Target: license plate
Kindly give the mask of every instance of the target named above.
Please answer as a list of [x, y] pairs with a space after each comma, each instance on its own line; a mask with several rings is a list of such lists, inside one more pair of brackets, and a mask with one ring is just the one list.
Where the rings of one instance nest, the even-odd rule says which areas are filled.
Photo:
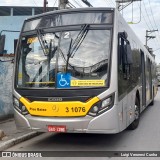
[[66, 126], [60, 126], [48, 125], [48, 132], [66, 132]]

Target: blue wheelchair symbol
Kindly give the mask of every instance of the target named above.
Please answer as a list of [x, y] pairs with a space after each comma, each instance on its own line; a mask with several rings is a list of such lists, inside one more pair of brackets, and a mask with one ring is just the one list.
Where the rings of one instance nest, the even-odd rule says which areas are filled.
[[62, 74], [63, 73], [58, 73], [57, 76], [57, 87], [60, 88], [70, 88], [70, 82], [71, 74], [70, 73], [66, 73]]

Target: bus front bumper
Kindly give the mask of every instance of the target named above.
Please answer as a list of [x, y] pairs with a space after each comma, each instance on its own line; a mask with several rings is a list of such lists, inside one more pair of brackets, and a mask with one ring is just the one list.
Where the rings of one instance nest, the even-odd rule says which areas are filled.
[[87, 116], [83, 117], [69, 117], [65, 118], [53, 117], [42, 117], [27, 115], [25, 116], [20, 113], [15, 109], [14, 108], [14, 113], [16, 124], [18, 129], [25, 130], [32, 130], [40, 132], [48, 132], [48, 127], [49, 125], [60, 126], [66, 126], [66, 131], [70, 133], [116, 133], [120, 132], [119, 130], [118, 119], [116, 110], [116, 106], [113, 106], [111, 109], [101, 115], [100, 115], [96, 117]]

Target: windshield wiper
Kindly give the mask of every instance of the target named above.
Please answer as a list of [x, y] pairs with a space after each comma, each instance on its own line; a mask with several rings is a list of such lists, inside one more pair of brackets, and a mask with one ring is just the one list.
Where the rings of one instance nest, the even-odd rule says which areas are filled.
[[[48, 77], [48, 81], [49, 81], [50, 63], [51, 60], [54, 56], [58, 48], [58, 46], [54, 46], [54, 48], [52, 51], [53, 45], [53, 40], [51, 39], [50, 38], [49, 47], [46, 40], [43, 40], [42, 33], [41, 35], [41, 30], [39, 29], [37, 29], [37, 36], [40, 43], [42, 49], [45, 56], [47, 56], [47, 59], [42, 61], [42, 63], [46, 62], [47, 60], [47, 74], [46, 76]], [[32, 82], [34, 82], [38, 76], [38, 75], [42, 74], [42, 66], [41, 66], [35, 76]], [[55, 36], [58, 40], [59, 38], [59, 36], [55, 34]], [[42, 79], [41, 80], [42, 82]]]
[[86, 36], [88, 32], [88, 30], [89, 24], [85, 24], [82, 28], [81, 30], [74, 41], [72, 45], [70, 50], [68, 51], [71, 53], [67, 53], [71, 55], [69, 56], [73, 58], [73, 56], [74, 56], [76, 52], [79, 48]]
[[76, 38], [73, 43], [73, 39], [71, 38], [69, 49], [67, 55], [66, 69], [66, 73], [68, 71], [69, 59], [74, 56], [76, 52], [79, 48], [86, 36], [88, 32], [88, 30], [89, 24], [84, 24], [86, 25], [83, 25], [82, 29], [81, 29]]
[[35, 30], [37, 31], [37, 36], [39, 41], [44, 54], [46, 57], [49, 53], [49, 48], [47, 44], [43, 39], [41, 31], [43, 30], [40, 29]]

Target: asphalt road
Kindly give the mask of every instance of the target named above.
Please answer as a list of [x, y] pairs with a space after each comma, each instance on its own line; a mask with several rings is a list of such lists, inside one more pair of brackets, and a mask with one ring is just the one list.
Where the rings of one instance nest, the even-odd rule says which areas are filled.
[[[150, 106], [141, 114], [141, 118], [139, 126], [136, 130], [130, 131], [131, 130], [126, 130], [118, 134], [111, 135], [89, 134], [62, 134], [46, 133], [41, 135], [19, 144], [13, 147], [8, 149], [8, 151], [160, 151], [160, 90], [155, 98], [155, 102], [154, 106]], [[103, 157], [99, 158], [95, 157], [89, 158], [88, 156], [87, 160], [92, 159], [92, 160], [97, 159], [118, 159], [122, 160], [128, 159], [123, 157], [119, 158], [109, 158]], [[76, 159], [74, 158], [53, 158], [56, 159]], [[145, 158], [143, 159], [160, 159], [160, 158]], [[132, 158], [137, 160], [142, 158]], [[78, 159], [85, 159], [83, 158], [75, 158]]]

